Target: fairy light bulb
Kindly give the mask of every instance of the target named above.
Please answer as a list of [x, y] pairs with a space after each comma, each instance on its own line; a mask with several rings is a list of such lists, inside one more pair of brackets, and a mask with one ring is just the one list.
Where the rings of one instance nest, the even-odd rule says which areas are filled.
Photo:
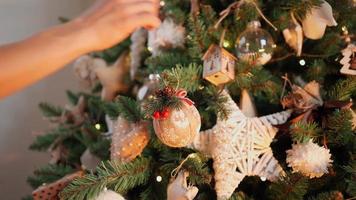
[[157, 182], [161, 182], [162, 181], [162, 177], [161, 176], [157, 176], [156, 179]]
[[96, 125], [95, 123], [95, 127], [98, 131], [99, 130], [101, 129], [101, 125], [97, 123]]
[[306, 62], [304, 59], [300, 59], [302, 60], [299, 60], [299, 64], [302, 66], [305, 66]]
[[224, 48], [228, 48], [232, 45], [231, 44], [228, 40], [224, 40], [223, 42], [223, 46]]
[[165, 1], [160, 1], [160, 5], [161, 7], [165, 6]]

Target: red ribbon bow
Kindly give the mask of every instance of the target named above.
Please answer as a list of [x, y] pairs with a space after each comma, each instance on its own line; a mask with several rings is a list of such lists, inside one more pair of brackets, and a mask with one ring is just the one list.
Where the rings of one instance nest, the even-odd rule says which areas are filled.
[[177, 90], [175, 95], [181, 100], [185, 102], [189, 105], [192, 106], [190, 105], [194, 105], [194, 102], [187, 97], [186, 98], [187, 94], [187, 90], [186, 92], [184, 89], [181, 89]]

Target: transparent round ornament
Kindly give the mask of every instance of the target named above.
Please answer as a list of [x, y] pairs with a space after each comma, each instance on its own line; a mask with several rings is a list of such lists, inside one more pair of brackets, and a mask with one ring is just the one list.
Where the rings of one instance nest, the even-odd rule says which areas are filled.
[[237, 57], [242, 60], [249, 63], [253, 64], [262, 65], [266, 64], [272, 57], [273, 51], [276, 46], [271, 36], [268, 32], [261, 28], [260, 29], [261, 25], [259, 21], [251, 21], [248, 25], [245, 31], [242, 32], [237, 39], [235, 44]]
[[154, 93], [158, 88], [159, 87], [160, 75], [158, 74], [150, 74], [147, 81], [145, 83], [139, 90], [137, 94], [137, 99], [141, 101], [148, 98], [151, 98]]

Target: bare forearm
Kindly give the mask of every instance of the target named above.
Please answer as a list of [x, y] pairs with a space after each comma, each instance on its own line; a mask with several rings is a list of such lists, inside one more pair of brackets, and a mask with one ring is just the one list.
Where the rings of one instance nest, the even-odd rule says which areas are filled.
[[55, 27], [22, 41], [0, 47], [0, 98], [20, 89], [35, 82], [60, 69], [74, 59], [82, 54], [86, 53], [92, 49], [87, 48], [82, 45], [84, 41], [80, 41], [84, 38], [80, 29], [80, 24], [76, 22], [72, 22], [67, 24]]
[[106, 49], [116, 44], [125, 38], [138, 27], [157, 27], [160, 23], [158, 16], [158, 12], [159, 4], [158, 0], [97, 0], [93, 6], [86, 12], [75, 20], [69, 23], [55, 27], [22, 41], [0, 47], [0, 98], [8, 95], [37, 81], [58, 70], [80, 55], [93, 51]]

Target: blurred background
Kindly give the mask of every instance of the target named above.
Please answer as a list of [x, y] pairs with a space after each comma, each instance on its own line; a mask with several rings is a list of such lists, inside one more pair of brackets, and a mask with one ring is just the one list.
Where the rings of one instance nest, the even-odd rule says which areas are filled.
[[[34, 169], [48, 162], [49, 155], [29, 151], [28, 148], [35, 135], [48, 128], [48, 123], [42, 118], [38, 109], [38, 103], [44, 101], [59, 105], [63, 105], [66, 103], [65, 90], [68, 89], [76, 90], [80, 88], [69, 66], [63, 70], [35, 84], [4, 99], [0, 99], [0, 192], [2, 200], [16, 200], [32, 192], [31, 188], [26, 183], [27, 176], [31, 174]], [[0, 44], [4, 44], [19, 40], [29, 36], [36, 32], [59, 23], [58, 17], [72, 18], [80, 13], [91, 4], [92, 0], [0, 0]]]

